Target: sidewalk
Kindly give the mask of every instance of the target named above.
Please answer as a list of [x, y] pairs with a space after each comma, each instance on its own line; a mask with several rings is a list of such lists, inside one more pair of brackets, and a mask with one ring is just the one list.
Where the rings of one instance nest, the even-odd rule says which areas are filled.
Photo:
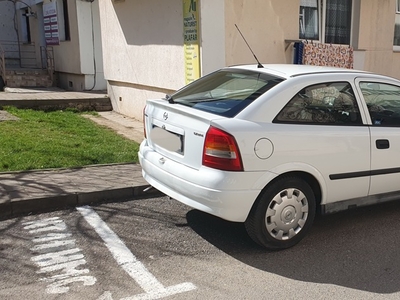
[[[0, 219], [4, 219], [31, 213], [38, 213], [99, 202], [117, 201], [161, 195], [161, 193], [149, 186], [142, 177], [140, 164], [112, 164], [110, 165], [99, 165], [68, 169], [57, 169], [34, 171], [0, 173]], [[143, 126], [141, 122], [114, 112], [100, 112], [98, 116], [87, 116], [92, 120], [104, 126], [110, 127], [120, 134], [139, 143], [143, 140]], [[0, 94], [0, 99], [20, 98], [20, 99], [36, 97], [38, 92], [27, 92], [23, 88], [22, 91], [10, 93], [6, 92]], [[52, 100], [63, 99], [65, 92], [55, 92], [51, 91]], [[75, 92], [68, 92], [73, 96]]]

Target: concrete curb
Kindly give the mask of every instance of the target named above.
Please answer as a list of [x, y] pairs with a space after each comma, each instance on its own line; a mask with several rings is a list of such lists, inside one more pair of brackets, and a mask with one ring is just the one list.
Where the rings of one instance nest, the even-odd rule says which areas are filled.
[[38, 99], [6, 100], [0, 100], [0, 107], [9, 106], [13, 106], [18, 108], [31, 109], [38, 109], [46, 111], [56, 110], [70, 108], [74, 108], [80, 110], [80, 111], [93, 110], [101, 112], [108, 111], [112, 111], [112, 106], [110, 98], [106, 97], [102, 98], [98, 98], [92, 97], [93, 98], [71, 99]]
[[98, 203], [105, 203], [137, 199], [136, 200], [154, 197], [162, 196], [162, 193], [148, 185], [142, 185], [138, 186], [134, 186], [100, 191], [76, 193], [67, 194], [47, 197], [30, 199], [20, 199], [0, 204], [0, 220], [8, 219], [25, 215], [41, 213], [65, 209], [85, 205], [92, 205]]

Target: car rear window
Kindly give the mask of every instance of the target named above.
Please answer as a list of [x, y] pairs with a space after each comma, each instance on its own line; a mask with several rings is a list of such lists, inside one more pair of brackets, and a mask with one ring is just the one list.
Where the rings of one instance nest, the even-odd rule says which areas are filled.
[[284, 79], [271, 75], [254, 71], [235, 69], [223, 69], [205, 76], [197, 80], [178, 91], [172, 95], [173, 102], [179, 104], [223, 116], [228, 117], [233, 117], [261, 95], [276, 85], [284, 80]]

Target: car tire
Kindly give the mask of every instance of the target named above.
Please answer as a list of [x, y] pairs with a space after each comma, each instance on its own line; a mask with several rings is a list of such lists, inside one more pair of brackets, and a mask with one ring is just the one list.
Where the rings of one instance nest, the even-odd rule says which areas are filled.
[[278, 179], [266, 188], [259, 196], [253, 206], [245, 223], [246, 230], [251, 238], [260, 245], [270, 250], [278, 250], [291, 247], [298, 243], [308, 232], [314, 220], [316, 209], [315, 196], [311, 187], [307, 182], [297, 177], [290, 176], [286, 176]]

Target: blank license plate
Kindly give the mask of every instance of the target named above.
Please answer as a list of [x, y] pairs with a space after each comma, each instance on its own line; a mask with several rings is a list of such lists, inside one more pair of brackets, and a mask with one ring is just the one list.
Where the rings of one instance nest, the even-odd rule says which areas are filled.
[[151, 132], [151, 138], [153, 142], [154, 143], [159, 146], [167, 150], [172, 152], [176, 152], [183, 155], [184, 151], [184, 136], [176, 133], [174, 133], [164, 129], [157, 126], [154, 126]]

